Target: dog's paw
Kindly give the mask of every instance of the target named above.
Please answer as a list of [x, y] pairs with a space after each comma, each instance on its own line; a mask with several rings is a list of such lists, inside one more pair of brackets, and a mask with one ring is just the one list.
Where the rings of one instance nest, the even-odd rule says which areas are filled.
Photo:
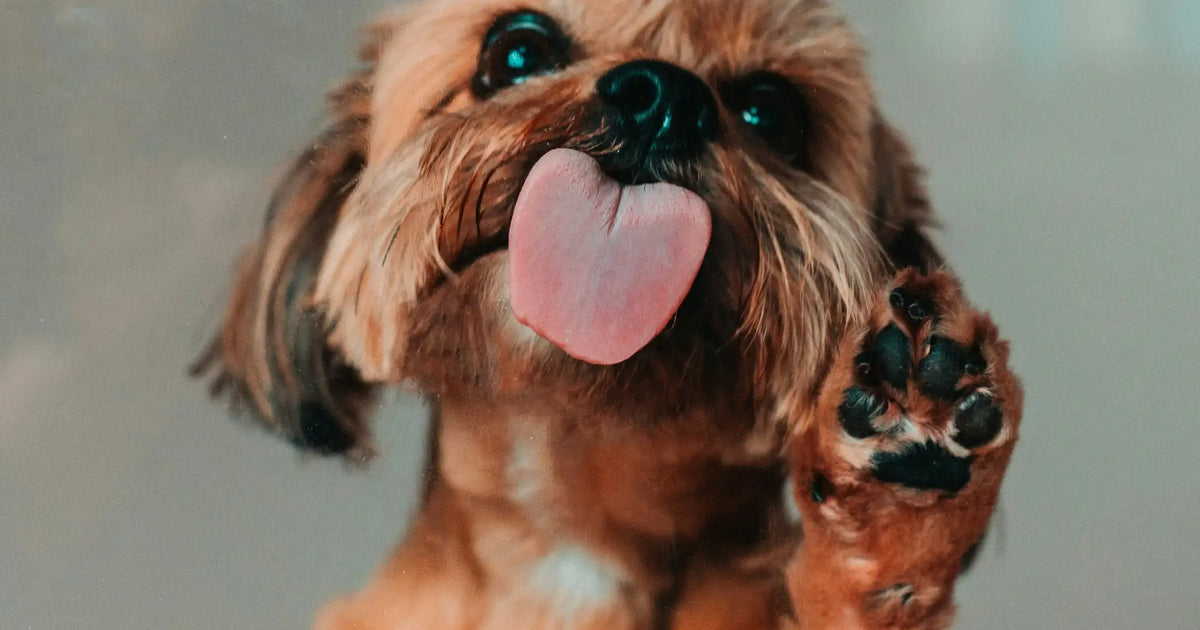
[[920, 276], [906, 271], [887, 295], [887, 306], [877, 310], [873, 325], [854, 354], [852, 380], [844, 387], [836, 385], [833, 392], [839, 399], [836, 411], [814, 420], [835, 439], [833, 456], [845, 460], [856, 473], [852, 477], [861, 482], [874, 480], [915, 490], [954, 494], [970, 484], [975, 461], [984, 453], [1003, 449], [1015, 439], [1015, 413], [1005, 413], [1005, 405], [1013, 400], [1004, 347], [995, 337], [995, 328], [985, 316], [970, 309], [953, 279], [947, 275]]
[[792, 452], [793, 474], [805, 538], [793, 586], [811, 589], [813, 579], [838, 584], [844, 596], [835, 614], [858, 615], [861, 627], [936, 628], [950, 622], [952, 589], [964, 557], [982, 537], [994, 507], [1003, 473], [1015, 443], [1022, 401], [1020, 386], [1007, 367], [1008, 348], [987, 316], [969, 307], [955, 278], [943, 273], [924, 275], [906, 269], [879, 298], [866, 328], [847, 338], [813, 408], [799, 424]]

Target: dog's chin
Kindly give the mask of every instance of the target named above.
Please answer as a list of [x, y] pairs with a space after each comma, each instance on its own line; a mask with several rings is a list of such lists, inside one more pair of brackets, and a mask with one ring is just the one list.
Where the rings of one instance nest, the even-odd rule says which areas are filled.
[[598, 365], [575, 358], [519, 320], [512, 309], [509, 291], [509, 250], [501, 247], [476, 258], [472, 263], [432, 288], [415, 312], [407, 359], [409, 376], [428, 392], [449, 397], [487, 393], [501, 398], [520, 397], [541, 392], [563, 397], [579, 408], [625, 409], [637, 417], [666, 417], [706, 405], [730, 406], [750, 387], [740, 366], [742, 356], [730, 323], [738, 319], [733, 308], [713, 308], [720, 301], [706, 291], [707, 279], [703, 273], [665, 329], [627, 360], [611, 365]]
[[[688, 346], [687, 355], [696, 354], [702, 333], [725, 345], [737, 327], [728, 296], [720, 295], [709, 271], [720, 266], [721, 249], [709, 243], [712, 219], [709, 204], [698, 192], [696, 171], [684, 176], [674, 172], [684, 170], [649, 166], [669, 162], [639, 161], [640, 167], [631, 167], [620, 151], [576, 149], [583, 141], [578, 138], [540, 146], [485, 171], [510, 172], [504, 182], [494, 182], [497, 191], [476, 215], [503, 219], [490, 222], [490, 230], [478, 230], [452, 254], [442, 253], [447, 266], [422, 293], [431, 297], [441, 292], [463, 292], [463, 284], [479, 288], [479, 282], [462, 282], [467, 277], [486, 277], [481, 283], [496, 290], [478, 294], [482, 312], [495, 312], [495, 324], [515, 349], [542, 361], [570, 361], [601, 366], [668, 354], [666, 347]], [[612, 321], [622, 320], [611, 336], [620, 337], [631, 327], [623, 317], [637, 306], [636, 296], [646, 297], [646, 292], [605, 294], [591, 289], [613, 285], [609, 278], [626, 274], [645, 285], [647, 272], [639, 256], [668, 249], [668, 244], [685, 230], [700, 231], [691, 242], [691, 275], [671, 273], [676, 288], [672, 298], [647, 300], [658, 310], [640, 323], [642, 336], [612, 360], [587, 356], [544, 325], [525, 303], [550, 295], [550, 300], [585, 303], [569, 312], [586, 311], [586, 302], [608, 302], [606, 311]], [[548, 177], [535, 172], [562, 155], [564, 160], [587, 163], [599, 186], [611, 185], [621, 201], [638, 197], [629, 191], [636, 189], [645, 200], [658, 191], [660, 204], [622, 201], [609, 207], [597, 198], [577, 198], [565, 192], [579, 173], [552, 172]], [[577, 239], [565, 245], [566, 256], [544, 256], [546, 241], [558, 242], [563, 232]], [[517, 230], [519, 207], [537, 207], [538, 190], [551, 201], [540, 203], [541, 211], [526, 211], [523, 226], [537, 226], [532, 237], [525, 237], [531, 230]], [[680, 203], [697, 218], [692, 223], [673, 221], [654, 230], [655, 215], [673, 218], [680, 214]], [[578, 265], [579, 251], [600, 242], [604, 259]], [[651, 257], [645, 265], [663, 267], [664, 259]], [[576, 268], [572, 276], [544, 269]], [[573, 323], [577, 332], [597, 320]], [[610, 335], [597, 335], [595, 344], [605, 345]], [[631, 224], [623, 232], [613, 223], [625, 220]], [[674, 258], [664, 267], [674, 269], [680, 259]], [[546, 293], [559, 286], [561, 295]], [[524, 253], [523, 266], [514, 262]], [[616, 238], [617, 232], [636, 236]], [[480, 202], [488, 194], [480, 188]], [[589, 183], [581, 188], [594, 193]]]

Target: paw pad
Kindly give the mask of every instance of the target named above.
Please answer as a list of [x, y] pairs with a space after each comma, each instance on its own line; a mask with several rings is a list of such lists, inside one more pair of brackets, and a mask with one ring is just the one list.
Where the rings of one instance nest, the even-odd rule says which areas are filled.
[[878, 433], [872, 422], [877, 417], [881, 415], [887, 410], [888, 402], [883, 396], [853, 385], [844, 392], [843, 401], [838, 410], [841, 423], [844, 431], [849, 435], [858, 439], [865, 439]]
[[895, 483], [906, 487], [923, 490], [934, 489], [950, 492], [956, 492], [964, 487], [970, 480], [970, 459], [957, 457], [935, 442], [930, 441], [911, 445], [898, 452], [890, 452], [884, 451], [876, 453], [872, 460], [875, 478], [886, 483]]
[[928, 352], [918, 365], [918, 372], [921, 383], [921, 393], [940, 400], [954, 400], [962, 396], [958, 389], [960, 380], [966, 375], [976, 376], [982, 374], [986, 367], [986, 361], [977, 347], [969, 349], [943, 336], [932, 336], [928, 343]]
[[954, 440], [964, 448], [973, 449], [989, 443], [999, 434], [1003, 424], [1002, 412], [993, 397], [977, 391], [969, 395], [957, 408], [954, 425], [955, 429]]
[[897, 389], [903, 388], [911, 372], [911, 340], [894, 322], [881, 330], [859, 355], [856, 363], [860, 372], [874, 379], [879, 379]]
[[[986, 446], [995, 440], [1004, 426], [1003, 413], [992, 389], [988, 369], [971, 312], [945, 275], [912, 277], [886, 294], [887, 303], [873, 333], [867, 336], [854, 361], [856, 373], [853, 383], [843, 390], [836, 414], [842, 434], [865, 442], [859, 446], [870, 450], [864, 460], [876, 480], [921, 490], [959, 491], [970, 481], [972, 458], [965, 453]], [[813, 495], [829, 495], [814, 486]]]

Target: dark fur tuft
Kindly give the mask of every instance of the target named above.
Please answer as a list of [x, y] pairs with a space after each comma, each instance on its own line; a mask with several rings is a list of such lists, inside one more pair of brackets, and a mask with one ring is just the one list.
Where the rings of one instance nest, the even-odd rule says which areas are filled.
[[876, 174], [875, 227], [881, 243], [894, 269], [916, 267], [925, 273], [942, 267], [943, 260], [929, 233], [936, 225], [932, 217], [932, 208], [924, 182], [924, 170], [917, 164], [909, 146], [897, 131], [876, 114], [876, 121], [871, 132]]
[[[312, 293], [325, 251], [342, 207], [356, 185], [364, 167], [372, 75], [370, 68], [357, 74], [329, 97], [336, 120], [296, 161], [275, 192], [268, 207], [263, 232], [243, 253], [221, 331], [189, 370], [195, 378], [211, 377], [211, 395], [228, 398], [235, 411], [250, 410], [262, 423], [301, 448], [325, 455], [340, 454], [364, 462], [373, 452], [367, 414], [374, 398], [374, 388], [327, 343], [329, 324], [323, 311], [313, 304]], [[363, 58], [372, 63], [379, 46], [366, 46]]]

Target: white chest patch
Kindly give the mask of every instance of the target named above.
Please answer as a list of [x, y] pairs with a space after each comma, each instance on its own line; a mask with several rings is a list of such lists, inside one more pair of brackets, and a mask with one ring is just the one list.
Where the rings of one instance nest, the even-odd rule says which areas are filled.
[[522, 505], [536, 504], [549, 472], [550, 462], [546, 461], [547, 436], [545, 431], [535, 422], [515, 426], [510, 435], [510, 450], [505, 472], [509, 485], [509, 496], [515, 502]]
[[562, 620], [570, 620], [589, 613], [614, 606], [619, 602], [621, 581], [618, 570], [602, 562], [584, 548], [577, 545], [562, 545], [540, 560], [530, 571], [530, 586], [534, 593], [544, 597], [552, 614]]

